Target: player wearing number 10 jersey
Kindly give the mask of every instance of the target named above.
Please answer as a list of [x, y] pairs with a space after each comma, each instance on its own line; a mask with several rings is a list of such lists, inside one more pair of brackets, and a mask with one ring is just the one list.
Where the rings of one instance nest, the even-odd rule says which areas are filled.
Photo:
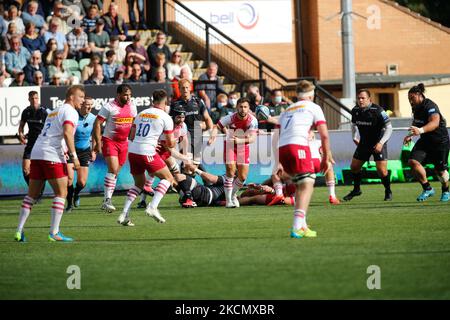
[[[104, 197], [102, 209], [111, 212], [116, 209], [112, 204], [111, 199], [115, 189], [118, 174], [121, 168], [126, 161], [128, 149], [128, 137], [132, 126], [133, 120], [137, 113], [136, 107], [131, 101], [132, 94], [130, 85], [123, 84], [117, 87], [117, 95], [116, 99], [104, 105], [98, 113], [94, 126], [95, 152], [102, 152], [108, 167], [108, 171], [105, 177], [104, 186]], [[101, 123], [106, 122], [103, 135], [101, 138]]]
[[173, 148], [176, 142], [173, 136], [173, 120], [165, 111], [167, 100], [167, 94], [165, 90], [156, 90], [153, 94], [153, 100], [154, 106], [139, 113], [134, 121], [130, 134], [129, 155], [130, 170], [136, 184], [128, 192], [122, 214], [118, 217], [118, 223], [127, 226], [134, 226], [129, 217], [129, 210], [134, 200], [143, 190], [145, 182], [145, 171], [161, 179], [155, 190], [153, 198], [145, 210], [146, 214], [162, 224], [166, 221], [160, 214], [157, 207], [167, 190], [173, 183], [173, 177], [161, 156], [157, 153], [156, 149], [160, 136], [164, 134], [167, 147]]
[[327, 172], [333, 161], [329, 144], [328, 132], [325, 118], [322, 109], [317, 104], [313, 103], [315, 86], [308, 81], [304, 80], [298, 84], [297, 88], [298, 96], [300, 101], [290, 106], [281, 115], [279, 121], [280, 130], [279, 151], [279, 160], [286, 172], [290, 175], [293, 182], [297, 184], [295, 196], [295, 206], [293, 226], [291, 230], [291, 238], [316, 237], [316, 232], [309, 229], [306, 222], [306, 214], [313, 191], [315, 179], [315, 173], [309, 145], [309, 133], [312, 126], [316, 127], [321, 137], [323, 153], [321, 164], [321, 168], [322, 172]]

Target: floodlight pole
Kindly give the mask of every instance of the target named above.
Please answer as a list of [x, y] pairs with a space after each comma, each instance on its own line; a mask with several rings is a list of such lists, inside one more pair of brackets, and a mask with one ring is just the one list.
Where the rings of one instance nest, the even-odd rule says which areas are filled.
[[353, 38], [352, 13], [352, 0], [341, 0], [342, 26], [342, 38], [343, 60], [343, 95], [342, 100], [343, 104], [347, 105], [351, 104], [352, 108], [356, 97], [355, 63], [354, 47]]

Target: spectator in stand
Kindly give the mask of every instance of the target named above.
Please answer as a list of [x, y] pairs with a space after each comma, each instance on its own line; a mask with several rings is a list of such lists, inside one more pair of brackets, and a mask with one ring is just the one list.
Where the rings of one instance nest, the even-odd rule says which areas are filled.
[[[152, 66], [152, 67], [149, 74], [149, 79], [152, 80], [156, 79], [156, 74], [158, 69], [162, 67], [163, 68], [165, 69], [166, 61], [166, 57], [164, 53], [161, 52], [156, 55], [156, 62], [155, 66]], [[167, 70], [166, 73], [167, 75]]]
[[181, 95], [178, 82], [183, 79], [189, 80], [190, 86], [191, 84], [191, 88], [190, 92], [192, 93], [194, 90], [193, 84], [189, 74], [189, 70], [187, 68], [183, 67], [184, 68], [181, 68], [179, 76], [174, 77], [171, 84], [173, 93], [172, 100], [178, 100], [181, 96]]
[[5, 35], [7, 30], [7, 26], [6, 21], [5, 21], [1, 12], [1, 9], [0, 11], [0, 36], [1, 36]]
[[86, 14], [86, 12], [81, 0], [62, 0], [63, 5], [64, 5], [69, 8], [74, 6], [78, 8], [78, 12], [71, 12], [71, 14], [76, 14], [80, 16], [80, 18], [84, 17]]
[[192, 71], [189, 65], [188, 64], [183, 62], [182, 60], [182, 56], [180, 51], [177, 50], [172, 53], [171, 61], [167, 63], [166, 67], [167, 71], [167, 78], [169, 79], [173, 79], [177, 76], [180, 75], [181, 69], [184, 68], [189, 72], [189, 79], [192, 79]]
[[64, 34], [60, 31], [59, 32], [59, 27], [61, 23], [61, 19], [56, 17], [53, 17], [50, 22], [49, 31], [45, 31], [44, 38], [45, 42], [48, 42], [49, 39], [55, 39], [57, 43], [57, 50], [63, 52], [64, 59], [66, 59], [68, 54], [68, 46], [66, 38]]
[[222, 93], [217, 96], [216, 101], [216, 106], [211, 108], [210, 113], [211, 118], [214, 124], [218, 124], [216, 123], [223, 117], [229, 114], [224, 111], [228, 103], [228, 96], [224, 93]]
[[139, 63], [135, 62], [134, 62], [132, 66], [132, 69], [131, 74], [127, 81], [129, 83], [142, 83], [146, 82], [146, 80], [143, 76], [142, 69]]
[[1, 42], [0, 49], [3, 51], [9, 51], [11, 48], [11, 40], [14, 35], [21, 37], [21, 35], [16, 32], [17, 29], [15, 23], [10, 23], [8, 26], [7, 31], [5, 35], [1, 37]]
[[97, 54], [93, 54], [91, 57], [90, 63], [83, 68], [82, 73], [82, 77], [81, 81], [83, 82], [87, 80], [92, 75], [94, 71], [94, 67], [97, 65], [101, 65], [101, 59], [99, 55]]
[[41, 71], [36, 71], [33, 75], [33, 81], [29, 83], [31, 84], [29, 85], [37, 86], [41, 87], [41, 86], [45, 85], [44, 80], [44, 76]]
[[110, 84], [111, 82], [111, 80], [103, 74], [103, 67], [99, 64], [95, 66], [94, 65], [94, 70], [93, 74], [89, 77], [90, 78], [83, 83], [86, 84], [93, 84], [97, 85], [104, 84]]
[[87, 12], [87, 15], [83, 18], [82, 23], [83, 28], [84, 26], [84, 31], [88, 34], [94, 31], [96, 27], [96, 23], [99, 18], [98, 13], [98, 8], [96, 4], [90, 6]]
[[105, 76], [106, 77], [111, 80], [113, 79], [115, 74], [117, 70], [120, 66], [116, 61], [116, 58], [115, 53], [113, 50], [109, 50], [106, 54], [106, 59], [104, 59], [103, 68], [103, 72]]
[[54, 55], [54, 58], [52, 63], [48, 68], [48, 73], [50, 78], [53, 79], [54, 74], [58, 74], [60, 80], [63, 85], [67, 85], [72, 81], [71, 76], [71, 74], [64, 68], [63, 63], [64, 56], [63, 52], [59, 51]]
[[62, 86], [66, 84], [62, 81], [62, 77], [61, 73], [57, 72], [59, 73], [55, 73], [51, 78], [52, 79], [49, 85], [54, 86]]
[[10, 44], [12, 48], [5, 53], [5, 64], [6, 70], [9, 74], [14, 75], [19, 72], [23, 72], [23, 69], [26, 65], [31, 56], [30, 52], [25, 48], [21, 44], [20, 36], [16, 35], [12, 35]]
[[21, 69], [20, 71], [16, 73], [14, 77], [15, 79], [10, 85], [10, 87], [18, 87], [27, 86], [31, 85], [29, 83], [25, 81], [25, 75], [23, 71]]
[[[26, 1], [22, 1], [22, 6], [17, 8], [21, 8], [21, 11], [24, 12], [26, 11], [28, 6], [31, 1], [35, 1], [37, 4], [37, 14], [41, 15], [42, 17], [46, 17], [46, 15], [42, 1], [38, 0], [24, 0]], [[51, 2], [51, 0], [44, 0], [44, 2]]]
[[67, 20], [68, 17], [70, 17], [70, 14], [67, 9], [62, 3], [63, 2], [58, 0], [54, 2], [53, 6], [53, 10], [51, 14], [46, 19], [47, 24], [49, 25], [51, 21], [51, 19], [55, 17], [60, 19], [59, 24], [59, 28], [57, 29], [65, 35], [69, 33], [72, 29], [72, 27], [68, 25]]
[[96, 26], [94, 32], [89, 33], [89, 44], [93, 53], [103, 54], [104, 52], [108, 50], [108, 46], [110, 41], [110, 37], [106, 31], [104, 31], [105, 21], [101, 18], [99, 18], [96, 23]]
[[264, 102], [264, 98], [261, 96], [259, 88], [257, 85], [252, 84], [248, 87], [247, 92], [247, 96], [249, 99], [251, 103], [250, 104], [251, 111], [254, 113], [258, 105], [262, 105]]
[[139, 33], [136, 33], [131, 44], [126, 47], [126, 52], [129, 54], [133, 56], [135, 62], [140, 63], [141, 67], [146, 73], [150, 71], [150, 67], [149, 58], [147, 52], [145, 48], [141, 43], [141, 37]]
[[22, 34], [25, 32], [25, 27], [22, 18], [21, 19], [18, 15], [18, 9], [15, 5], [11, 5], [8, 11], [8, 16], [4, 23], [6, 23], [7, 27], [10, 23], [14, 23], [16, 26], [16, 32]]
[[119, 38], [116, 36], [111, 36], [110, 39], [110, 43], [108, 47], [106, 48], [105, 53], [103, 59], [106, 59], [106, 52], [112, 49], [115, 53], [115, 62], [121, 64], [125, 61], [126, 53], [125, 49], [119, 46]]
[[101, 0], [82, 0], [82, 3], [84, 8], [87, 13], [88, 11], [92, 6], [95, 6], [99, 9], [97, 10], [103, 11], [103, 1]]
[[[144, 12], [144, 0], [127, 0], [128, 5], [129, 21], [132, 29], [138, 29], [147, 30], [148, 28], [146, 25], [145, 17]], [[134, 4], [136, 1], [139, 15], [139, 25], [137, 24], [134, 9]]]
[[67, 34], [67, 41], [69, 48], [68, 58], [74, 59], [78, 61], [84, 58], [88, 58], [91, 53], [91, 47], [89, 46], [87, 34], [83, 30], [81, 26], [75, 26], [71, 32]]
[[0, 10], [2, 5], [5, 15], [9, 14], [8, 13], [9, 8], [13, 5], [19, 8], [21, 7], [21, 3], [19, 1], [13, 0], [2, 0], [2, 2], [0, 2]]
[[57, 51], [57, 43], [55, 39], [51, 39], [49, 40], [48, 40], [46, 45], [46, 49], [43, 56], [43, 62], [45, 66], [48, 66], [52, 64], [54, 57]]
[[125, 58], [123, 62], [123, 66], [122, 67], [124, 71], [124, 78], [127, 79], [131, 76], [133, 67], [134, 62], [135, 64], [134, 58], [132, 55], [127, 53]]
[[160, 31], [159, 31], [156, 36], [156, 40], [155, 42], [148, 46], [147, 51], [151, 67], [157, 67], [156, 58], [158, 53], [162, 53], [165, 55], [166, 61], [169, 61], [171, 57], [171, 52], [169, 48], [165, 43], [166, 43], [166, 36], [164, 32]]
[[103, 16], [105, 23], [105, 30], [110, 36], [114, 35], [118, 35], [120, 41], [125, 41], [128, 36], [128, 30], [124, 19], [118, 12], [118, 5], [115, 3], [111, 3], [109, 7], [108, 13]]
[[119, 85], [124, 83], [125, 79], [124, 78], [124, 73], [123, 69], [119, 69], [121, 68], [117, 69], [114, 75], [114, 78], [112, 82], [115, 84], [119, 84]]
[[22, 19], [24, 24], [31, 22], [37, 27], [42, 34], [42, 31], [47, 29], [47, 25], [46, 24], [43, 16], [37, 13], [38, 7], [38, 2], [34, 0], [33, 0], [28, 3], [27, 7], [27, 11], [22, 13]]
[[[165, 83], [170, 85], [172, 83], [167, 79], [166, 74], [166, 69], [163, 67], [157, 67], [156, 69], [155, 78], [151, 79], [151, 81], [149, 82], [156, 83]], [[172, 94], [168, 95], [171, 96], [171, 95]]]
[[7, 77], [6, 76], [4, 72], [2, 71], [0, 71], [0, 88], [4, 88], [9, 86], [7, 84], [5, 81]]
[[36, 31], [35, 26], [33, 23], [30, 22], [26, 24], [26, 26], [25, 30], [26, 30], [25, 34], [22, 38], [22, 43], [25, 48], [29, 50], [30, 54], [31, 53], [37, 50], [41, 52], [45, 52], [46, 48], [46, 44], [43, 36], [39, 35]]
[[217, 76], [218, 70], [218, 65], [214, 62], [210, 62], [208, 66], [207, 71], [199, 77], [198, 81], [217, 81], [217, 86], [214, 84], [199, 84], [196, 89], [198, 92], [199, 97], [203, 100], [208, 110], [216, 106], [216, 98], [219, 93], [224, 93], [223, 84], [221, 79]]
[[228, 98], [228, 103], [227, 108], [234, 110], [232, 113], [235, 112], [236, 106], [237, 106], [237, 102], [240, 97], [240, 95], [237, 91], [233, 91], [229, 93]]
[[37, 50], [32, 52], [30, 62], [25, 66], [24, 70], [25, 76], [25, 80], [30, 83], [32, 83], [34, 78], [34, 74], [39, 71], [43, 76], [43, 81], [45, 82], [49, 82], [49, 78], [47, 70], [43, 64], [42, 61], [42, 56], [41, 51]]

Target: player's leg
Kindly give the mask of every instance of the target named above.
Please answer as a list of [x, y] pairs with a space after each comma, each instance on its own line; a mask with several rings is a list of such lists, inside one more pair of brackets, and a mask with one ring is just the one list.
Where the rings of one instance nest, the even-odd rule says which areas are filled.
[[147, 204], [146, 201], [147, 195], [153, 196], [154, 195], [153, 184], [154, 180], [154, 176], [150, 175], [147, 175], [145, 181], [143, 192], [141, 192], [140, 196], [140, 200], [137, 206], [137, 208], [146, 208]]
[[449, 184], [448, 161], [449, 154], [449, 150], [448, 146], [444, 146], [446, 147], [439, 148], [434, 152], [433, 157], [433, 161], [435, 168], [436, 173], [438, 178], [441, 183], [441, 188], [442, 192], [441, 196], [440, 201], [444, 202], [448, 202], [450, 199]]
[[249, 165], [247, 164], [237, 164], [237, 176], [234, 180], [233, 183], [232, 196], [232, 200], [236, 207], [239, 207], [239, 202], [237, 198], [237, 193], [243, 186], [247, 178], [249, 170]]
[[224, 178], [224, 186], [226, 203], [226, 207], [229, 208], [234, 208], [236, 207], [234, 203], [232, 198], [234, 177], [236, 172], [236, 162], [232, 161], [229, 162], [231, 163], [225, 163], [226, 169], [226, 174]]
[[107, 165], [108, 171], [105, 177], [104, 184], [104, 198], [102, 206], [102, 209], [108, 211], [106, 212], [111, 212], [117, 210], [112, 204], [111, 199], [115, 189], [117, 181], [117, 176], [120, 169], [119, 160], [118, 156], [106, 156], [105, 159]]
[[89, 167], [87, 166], [82, 166], [78, 169], [77, 174], [77, 180], [76, 185], [74, 191], [74, 198], [73, 202], [75, 207], [79, 207], [80, 205], [80, 197], [79, 195], [86, 185], [89, 171]]
[[244, 197], [239, 197], [239, 202], [241, 206], [258, 205], [266, 205], [267, 201], [267, 196], [269, 195], [264, 194], [261, 194], [252, 196]]
[[353, 157], [351, 164], [351, 172], [353, 180], [354, 186], [353, 185], [353, 190], [343, 198], [346, 201], [350, 201], [353, 197], [358, 196], [362, 194], [361, 189], [361, 180], [362, 178], [361, 173], [361, 169], [365, 162], [365, 160], [361, 160], [357, 158]]
[[[145, 172], [135, 173], [137, 172], [133, 171], [134, 186], [129, 189], [127, 193], [124, 205], [123, 210], [117, 221], [120, 224], [124, 226], [134, 226], [134, 224], [131, 220], [130, 215], [130, 209], [137, 196], [142, 193], [146, 181]], [[131, 160], [130, 163], [131, 165]]]
[[335, 205], [340, 204], [340, 201], [337, 197], [335, 191], [336, 179], [333, 167], [331, 165], [330, 170], [328, 170], [325, 174], [325, 179], [328, 190], [329, 196], [329, 203]]
[[420, 202], [424, 201], [435, 194], [435, 190], [431, 186], [427, 178], [426, 170], [421, 164], [426, 160], [427, 156], [427, 150], [422, 140], [420, 138], [415, 145], [412, 150], [409, 158], [408, 163], [411, 168], [413, 175], [416, 179], [421, 185], [423, 190], [421, 194], [415, 199]]
[[387, 160], [379, 160], [381, 161], [376, 161], [376, 168], [378, 176], [381, 178], [383, 186], [384, 186], [385, 190], [385, 194], [384, 201], [391, 201], [392, 199], [392, 193], [391, 188], [390, 177], [389, 173], [387, 169]]
[[68, 183], [67, 190], [67, 205], [65, 211], [66, 213], [70, 213], [72, 211], [73, 207], [73, 201], [74, 189], [73, 185], [74, 173], [74, 166], [72, 163], [68, 163], [67, 166], [67, 172], [68, 174], [67, 179]]
[[30, 168], [31, 160], [28, 158], [24, 158], [22, 162], [22, 171], [25, 182], [29, 185], [29, 180]]
[[291, 238], [316, 237], [316, 232], [309, 229], [307, 224], [306, 219], [307, 212], [311, 198], [313, 193], [315, 180], [315, 175], [307, 174], [300, 174], [302, 175], [297, 175], [294, 179], [297, 185], [295, 196], [294, 215], [293, 225], [291, 231]]
[[56, 177], [48, 180], [49, 183], [54, 193], [54, 197], [52, 202], [51, 215], [51, 223], [50, 230], [48, 238], [51, 241], [59, 241], [70, 242], [74, 240], [69, 237], [64, 236], [59, 230], [62, 217], [64, 210], [64, 205], [67, 194], [67, 188], [68, 180], [67, 176], [60, 177], [58, 174]]

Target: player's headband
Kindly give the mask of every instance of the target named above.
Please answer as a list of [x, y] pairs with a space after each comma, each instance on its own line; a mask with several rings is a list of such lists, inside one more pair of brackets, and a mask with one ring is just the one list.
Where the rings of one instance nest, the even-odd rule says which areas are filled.
[[299, 98], [303, 98], [312, 97], [314, 96], [314, 90], [310, 90], [312, 91], [304, 92], [299, 92], [298, 94]]

